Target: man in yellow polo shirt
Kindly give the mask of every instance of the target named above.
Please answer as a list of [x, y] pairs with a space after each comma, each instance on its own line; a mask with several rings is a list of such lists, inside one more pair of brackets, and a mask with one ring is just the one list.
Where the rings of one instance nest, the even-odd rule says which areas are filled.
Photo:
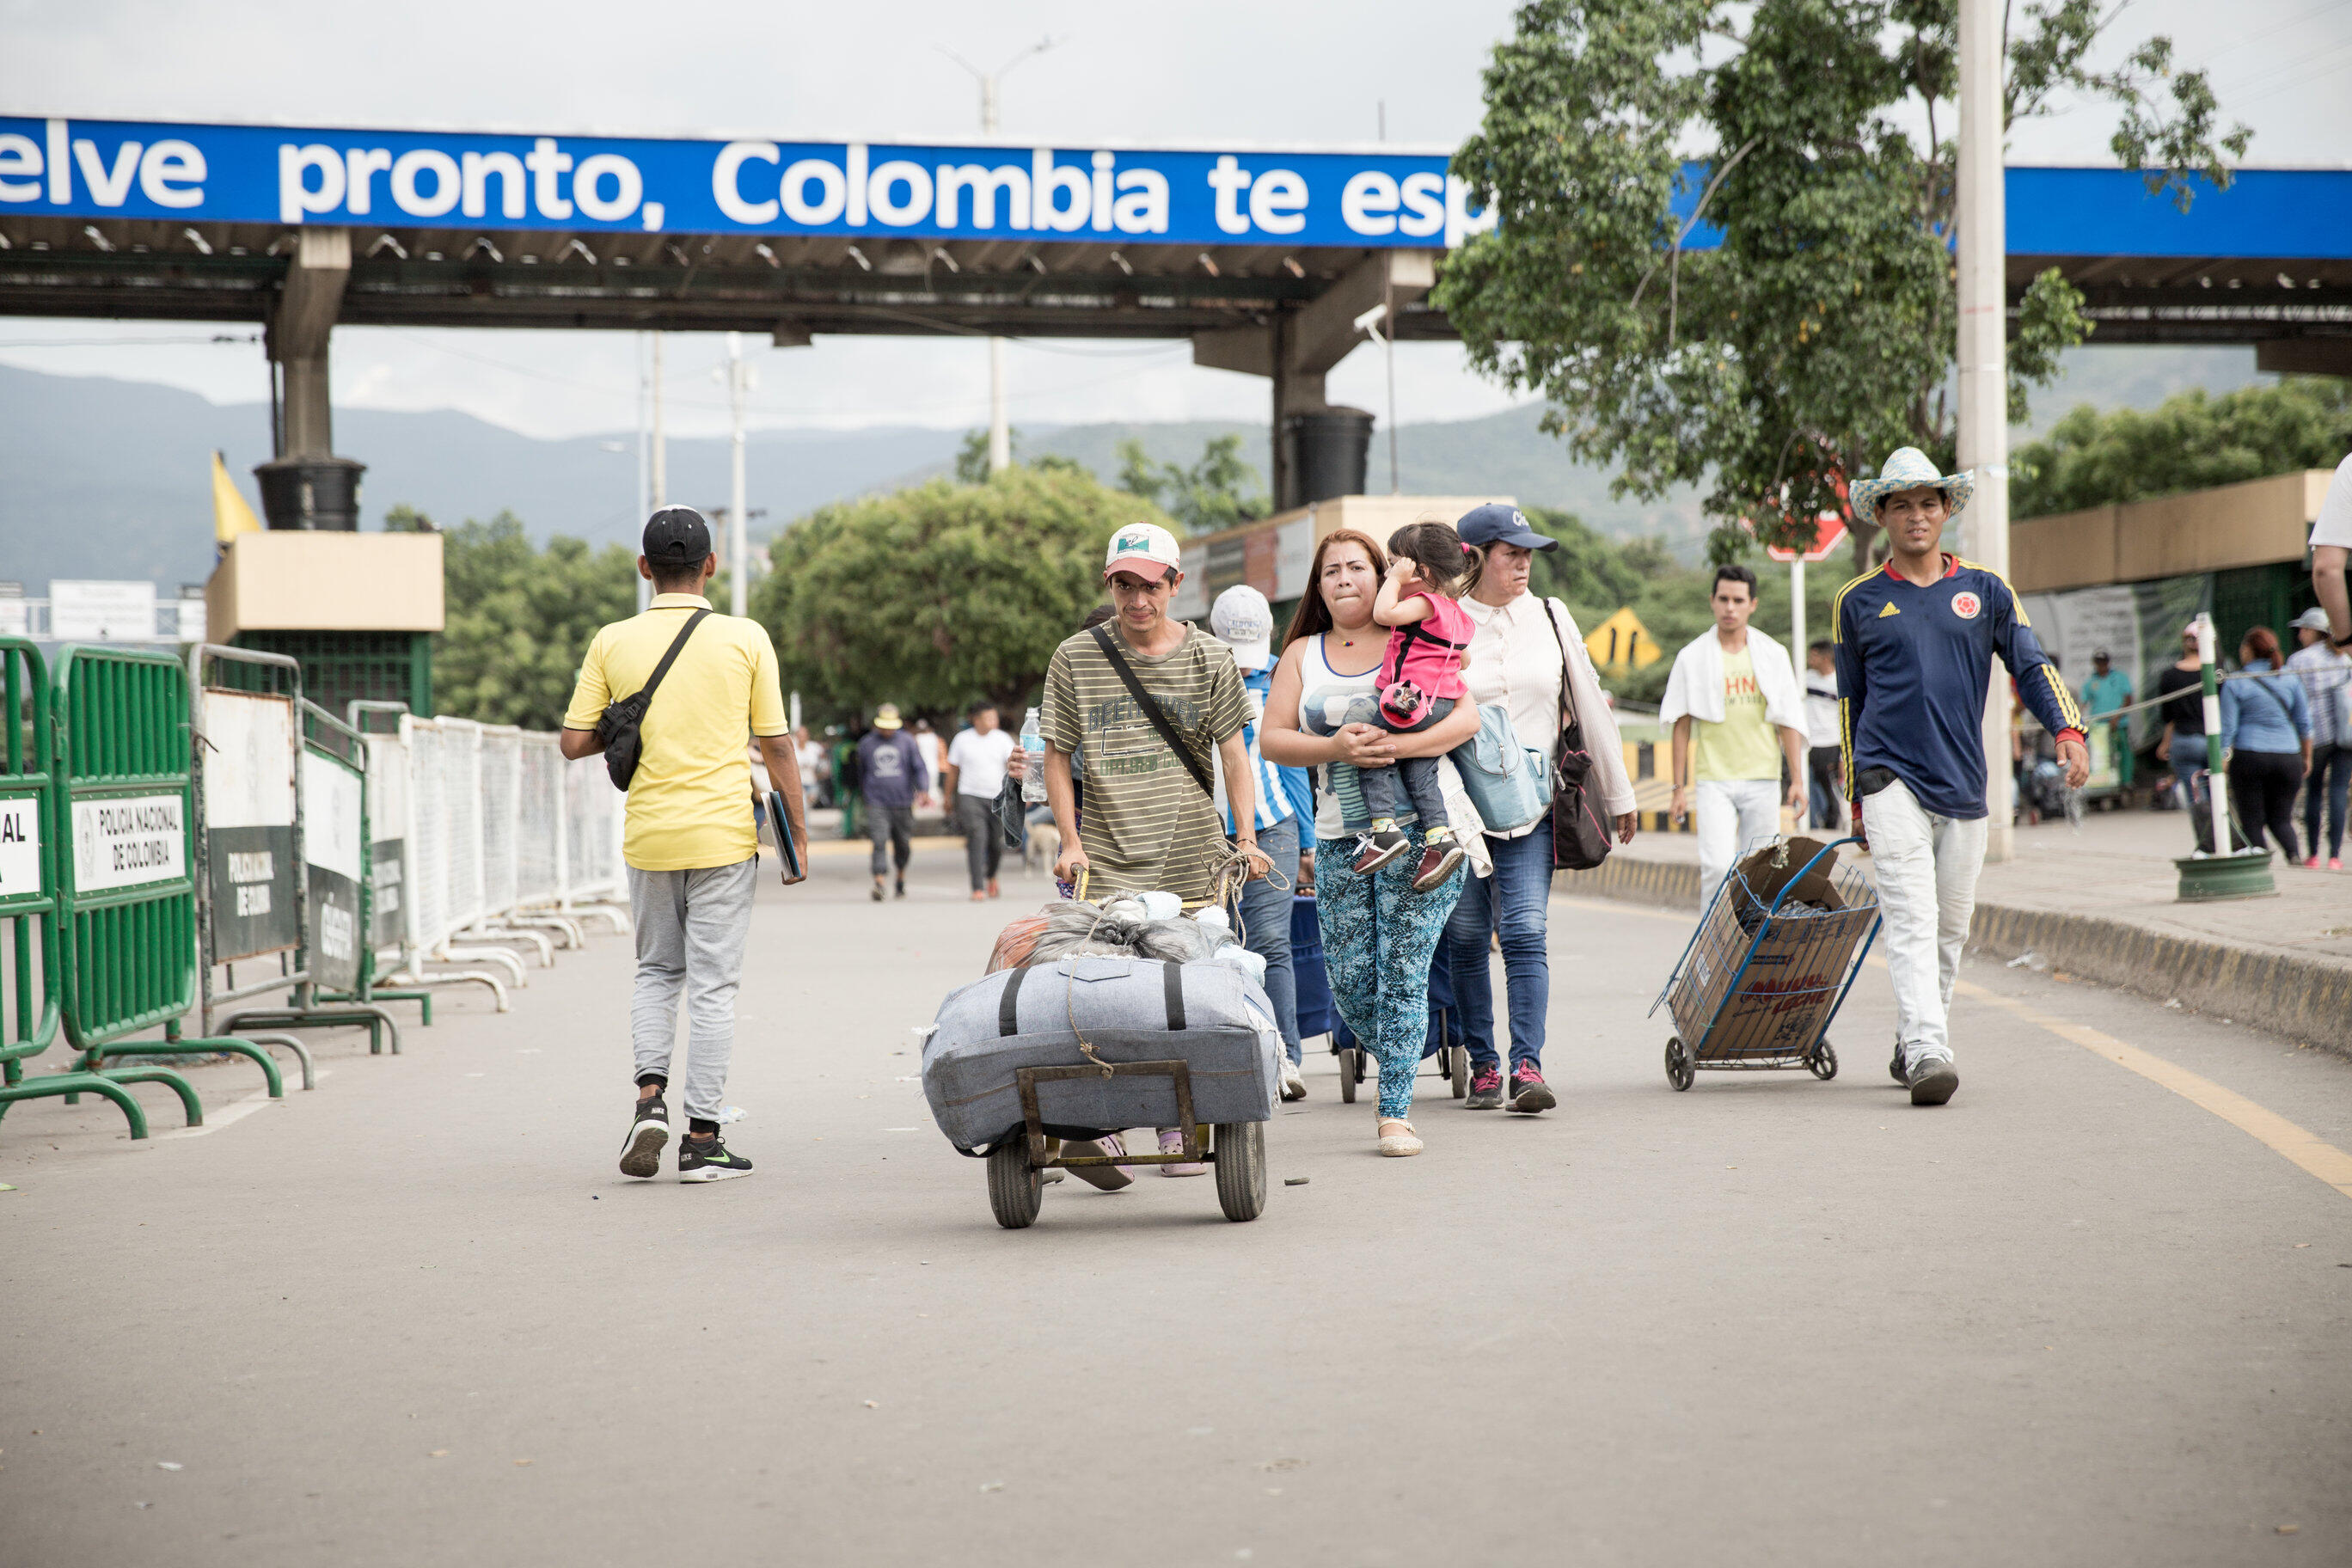
[[693, 508], [669, 507], [655, 513], [645, 530], [638, 568], [656, 591], [646, 613], [600, 628], [587, 650], [565, 719], [561, 748], [572, 759], [603, 751], [596, 727], [611, 702], [640, 692], [674, 644], [678, 651], [640, 720], [640, 760], [627, 792], [625, 846], [635, 930], [636, 966], [631, 1018], [638, 1100], [620, 1160], [624, 1173], [643, 1179], [656, 1174], [670, 1133], [666, 1100], [679, 994], [685, 992], [690, 1028], [684, 1102], [690, 1127], [678, 1150], [680, 1181], [712, 1181], [749, 1174], [752, 1164], [719, 1140], [719, 1122], [734, 1031], [734, 1010], [759, 863], [746, 734], [757, 746], [797, 843], [807, 844], [801, 784], [772, 640], [756, 621], [713, 614], [704, 592], [716, 569], [708, 524]]

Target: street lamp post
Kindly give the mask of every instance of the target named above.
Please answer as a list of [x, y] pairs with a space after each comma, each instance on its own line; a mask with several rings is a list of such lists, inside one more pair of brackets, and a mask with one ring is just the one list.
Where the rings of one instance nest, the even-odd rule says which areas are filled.
[[[989, 445], [989, 471], [992, 477], [1010, 468], [1010, 436], [1006, 387], [1006, 346], [1003, 337], [990, 338], [991, 416]], [[1049, 35], [1005, 62], [992, 73], [981, 70], [948, 49], [940, 50], [976, 78], [981, 89], [981, 128], [984, 134], [993, 136], [999, 132], [1000, 81], [1013, 68], [1053, 47], [1055, 41]]]

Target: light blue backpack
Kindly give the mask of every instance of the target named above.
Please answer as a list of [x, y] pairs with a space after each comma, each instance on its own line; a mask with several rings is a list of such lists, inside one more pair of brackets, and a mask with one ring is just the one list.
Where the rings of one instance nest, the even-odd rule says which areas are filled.
[[1450, 752], [1466, 795], [1489, 833], [1507, 834], [1532, 825], [1546, 814], [1551, 802], [1550, 769], [1545, 753], [1520, 744], [1504, 705], [1492, 703], [1479, 706], [1479, 732]]

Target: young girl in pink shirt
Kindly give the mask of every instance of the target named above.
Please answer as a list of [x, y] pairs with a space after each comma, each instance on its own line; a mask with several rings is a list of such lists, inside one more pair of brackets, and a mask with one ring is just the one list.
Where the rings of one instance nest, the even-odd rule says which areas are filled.
[[[1441, 721], [1467, 693], [1461, 665], [1475, 628], [1454, 596], [1464, 581], [1474, 580], [1480, 552], [1463, 543], [1450, 524], [1425, 521], [1402, 527], [1389, 540], [1390, 567], [1377, 595], [1373, 619], [1391, 628], [1379, 677], [1379, 724], [1392, 733], [1414, 733]], [[1360, 835], [1361, 847], [1352, 868], [1365, 875], [1411, 850], [1413, 843], [1396, 823], [1408, 802], [1422, 828], [1422, 854], [1412, 886], [1423, 892], [1445, 881], [1465, 855], [1454, 837], [1439, 784], [1439, 757], [1399, 758], [1391, 767], [1360, 770], [1346, 763], [1331, 763], [1333, 794], [1341, 807], [1343, 829]]]

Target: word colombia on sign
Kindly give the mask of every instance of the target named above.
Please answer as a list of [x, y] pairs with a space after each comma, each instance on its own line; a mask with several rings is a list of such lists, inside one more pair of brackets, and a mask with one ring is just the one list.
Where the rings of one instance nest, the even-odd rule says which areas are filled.
[[1125, 237], [1141, 243], [1449, 248], [1494, 226], [1491, 212], [1470, 212], [1469, 194], [1441, 152], [1113, 150], [830, 143], [322, 130], [0, 117], [0, 208], [65, 216], [236, 223], [432, 225], [508, 230], [584, 230], [987, 238], [1016, 235]]

